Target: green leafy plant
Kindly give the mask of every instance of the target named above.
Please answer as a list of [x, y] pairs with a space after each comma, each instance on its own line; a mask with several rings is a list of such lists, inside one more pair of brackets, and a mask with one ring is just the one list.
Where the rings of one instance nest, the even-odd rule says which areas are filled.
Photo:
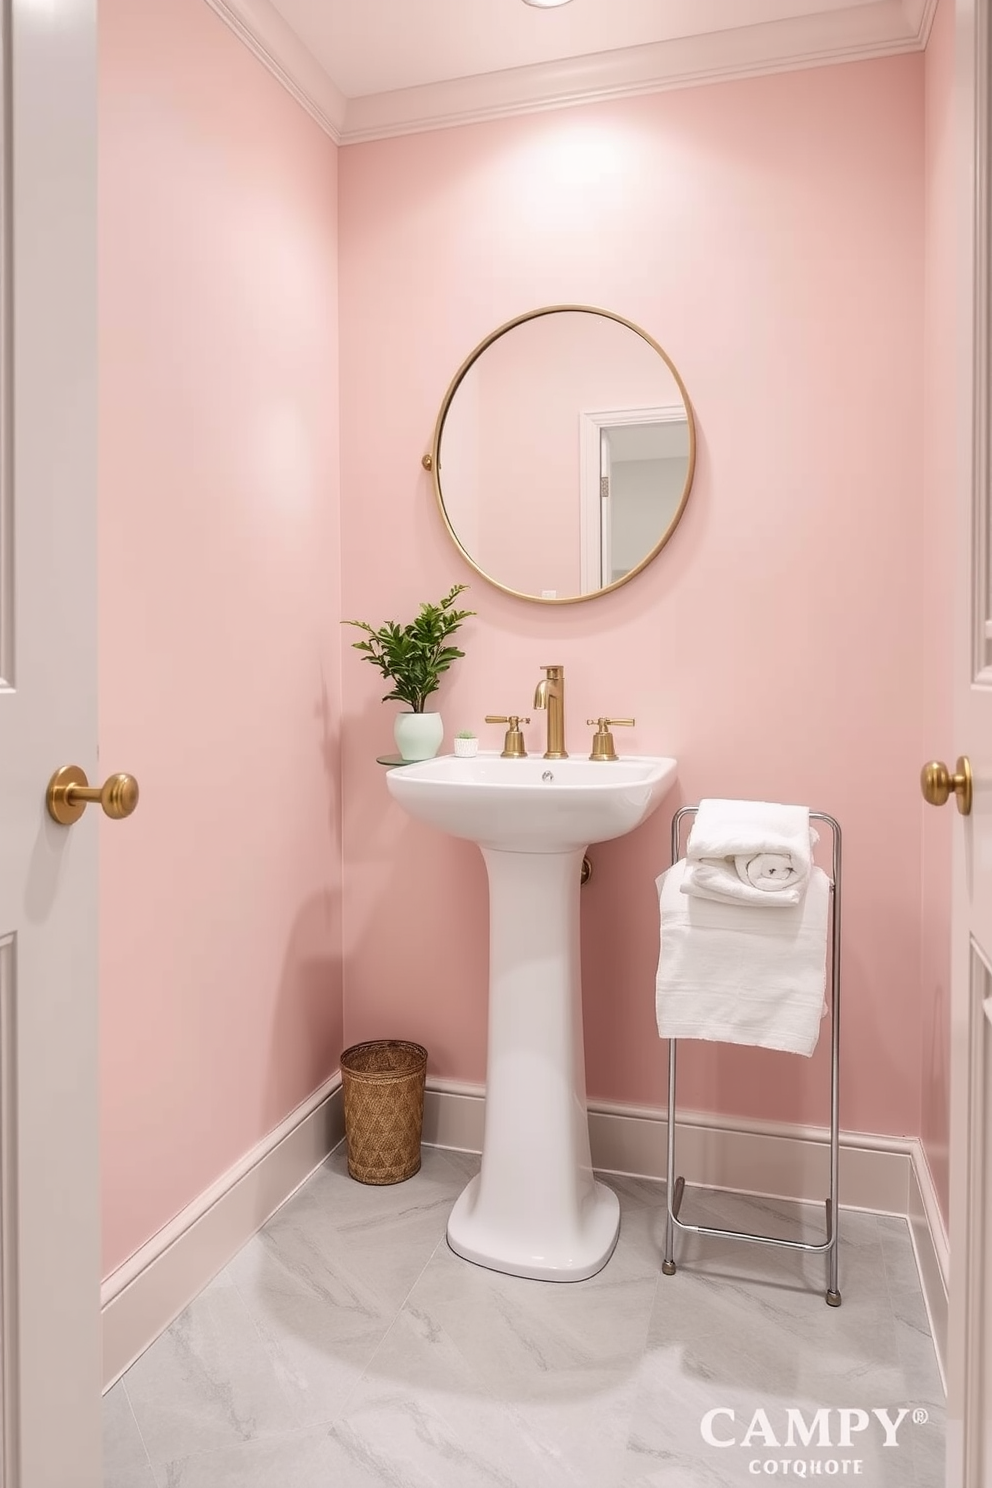
[[341, 623], [355, 626], [366, 633], [367, 638], [352, 644], [393, 686], [381, 700], [396, 700], [407, 704], [412, 712], [424, 712], [427, 699], [439, 688], [441, 675], [465, 652], [448, 643], [465, 619], [477, 612], [454, 609], [454, 601], [468, 586], [459, 583], [437, 604], [423, 603], [414, 621], [404, 625], [389, 620], [376, 629], [365, 621], [349, 620]]
[[454, 737], [462, 739], [473, 739], [477, 737], [474, 731], [466, 729], [464, 730], [459, 730]]

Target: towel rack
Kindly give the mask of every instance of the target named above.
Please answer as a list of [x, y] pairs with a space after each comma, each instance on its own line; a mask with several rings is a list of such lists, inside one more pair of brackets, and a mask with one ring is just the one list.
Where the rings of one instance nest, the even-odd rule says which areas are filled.
[[[827, 1262], [826, 1304], [833, 1307], [841, 1306], [838, 1271], [839, 1092], [841, 873], [842, 834], [838, 822], [828, 814], [810, 811], [810, 820], [824, 823], [831, 829], [833, 842], [832, 875], [830, 884], [831, 1054], [829, 1163], [829, 1194], [826, 1200], [826, 1239], [820, 1243], [789, 1240], [725, 1228], [689, 1224], [678, 1218], [686, 1186], [684, 1176], [671, 1177], [676, 1171], [675, 1149], [677, 1039], [670, 1039], [667, 1144], [666, 1225], [665, 1246], [662, 1270], [665, 1275], [675, 1275], [674, 1245], [676, 1229], [704, 1236], [718, 1236], [825, 1255]], [[697, 812], [699, 806], [685, 806], [676, 811], [672, 824], [672, 864], [681, 858], [681, 828], [683, 819]]]

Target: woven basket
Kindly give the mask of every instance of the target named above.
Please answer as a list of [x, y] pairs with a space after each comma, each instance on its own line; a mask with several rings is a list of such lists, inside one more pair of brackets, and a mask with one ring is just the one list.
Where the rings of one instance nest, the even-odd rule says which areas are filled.
[[362, 1183], [384, 1185], [403, 1181], [414, 1175], [421, 1167], [421, 1147], [427, 1051], [418, 1044], [396, 1040], [378, 1040], [351, 1046], [340, 1056], [349, 1175]]

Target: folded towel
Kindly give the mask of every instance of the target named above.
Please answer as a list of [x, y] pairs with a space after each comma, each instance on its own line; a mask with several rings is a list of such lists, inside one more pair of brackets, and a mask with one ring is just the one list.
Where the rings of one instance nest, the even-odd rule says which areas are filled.
[[682, 894], [683, 880], [689, 865], [682, 859], [658, 878], [661, 918], [661, 946], [656, 985], [656, 1007], [659, 1035], [664, 1038], [694, 1038], [763, 1046], [811, 1056], [815, 1048], [824, 1005], [830, 882], [823, 870], [813, 867], [802, 903], [773, 915], [755, 915], [748, 905], [715, 902]]
[[687, 843], [686, 854], [687, 859], [734, 857], [740, 854], [751, 856], [761, 853], [787, 853], [808, 867], [810, 858], [809, 811], [807, 807], [746, 800], [705, 799], [700, 802]]
[[689, 865], [683, 879], [682, 893], [696, 897], [768, 907], [799, 906], [805, 892], [812, 864], [811, 848], [819, 838], [809, 825], [809, 808], [775, 803], [707, 799], [701, 802], [687, 843], [686, 854]]

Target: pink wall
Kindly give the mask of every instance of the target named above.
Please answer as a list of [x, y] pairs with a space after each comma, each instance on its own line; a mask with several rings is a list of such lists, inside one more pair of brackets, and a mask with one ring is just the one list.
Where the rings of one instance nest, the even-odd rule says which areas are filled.
[[[952, 728], [952, 674], [947, 663], [953, 643], [949, 595], [953, 589], [955, 569], [952, 525], [946, 520], [955, 481], [956, 403], [956, 201], [954, 118], [954, 0], [940, 0], [925, 57], [925, 151], [924, 512], [927, 540], [924, 549], [923, 587], [925, 624], [921, 638], [926, 729], [921, 741], [920, 760], [957, 753]], [[921, 807], [923, 845], [921, 1134], [946, 1222], [948, 1215], [950, 906], [952, 813]]]
[[340, 806], [337, 732], [340, 706], [336, 284], [336, 148], [201, 0], [101, 0], [100, 209], [101, 247], [101, 757], [103, 768], [134, 771], [143, 796], [133, 820], [101, 827], [104, 1263], [110, 1270], [221, 1174], [335, 1069], [342, 1044]]
[[[842, 1119], [846, 1128], [917, 1133], [920, 1119], [920, 694], [918, 660], [922, 527], [923, 58], [917, 55], [680, 91], [356, 146], [342, 152], [340, 196], [344, 613], [374, 620], [408, 614], [461, 578], [479, 615], [463, 631], [466, 654], [438, 698], [450, 732], [471, 722], [494, 745], [500, 732], [481, 723], [485, 711], [528, 713], [542, 662], [566, 664], [568, 740], [574, 753], [586, 746], [586, 716], [635, 714], [623, 748], [678, 756], [679, 793], [634, 837], [593, 849], [596, 876], [583, 893], [588, 1086], [592, 1097], [656, 1104], [664, 1098], [664, 1054], [653, 1025], [653, 985], [658, 943], [654, 877], [667, 862], [670, 808], [708, 793], [807, 801], [836, 813], [845, 827], [845, 999]], [[471, 344], [522, 310], [565, 300], [605, 305], [643, 325], [670, 353], [692, 397], [700, 441], [695, 488], [682, 524], [656, 564], [615, 594], [580, 606], [544, 608], [500, 594], [469, 571], [443, 531], [421, 463], [448, 380]], [[346, 856], [346, 1035], [412, 1036], [429, 1046], [432, 1074], [477, 1081], [485, 1075], [486, 887], [480, 854], [410, 821], [390, 801], [374, 754], [390, 748], [393, 707], [382, 707], [376, 676], [345, 651], [343, 757]], [[686, 1058], [685, 1104], [767, 1118], [826, 1120], [826, 1046], [811, 1061], [708, 1045]], [[526, 730], [531, 749], [539, 747], [539, 718]]]

